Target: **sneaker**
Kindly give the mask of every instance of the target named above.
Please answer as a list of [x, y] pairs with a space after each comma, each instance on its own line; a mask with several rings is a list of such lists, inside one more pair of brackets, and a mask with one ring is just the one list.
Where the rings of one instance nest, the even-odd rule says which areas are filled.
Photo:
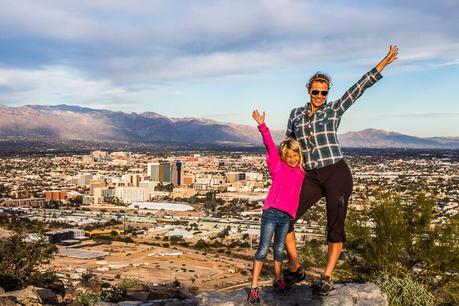
[[312, 286], [313, 288], [313, 294], [322, 296], [326, 296], [334, 289], [333, 287], [333, 283], [330, 277], [330, 276], [321, 275], [320, 282]]
[[293, 284], [298, 283], [304, 280], [306, 276], [305, 273], [305, 272], [302, 266], [299, 266], [297, 270], [294, 272], [292, 272], [287, 269], [283, 271], [284, 282], [285, 280], [288, 289], [289, 288], [293, 285]]
[[273, 285], [273, 291], [276, 293], [280, 295], [284, 295], [286, 292], [288, 288], [287, 289], [287, 285], [283, 278], [278, 279]]
[[260, 296], [258, 287], [256, 288], [251, 288], [248, 296], [247, 301], [250, 304], [260, 304]]

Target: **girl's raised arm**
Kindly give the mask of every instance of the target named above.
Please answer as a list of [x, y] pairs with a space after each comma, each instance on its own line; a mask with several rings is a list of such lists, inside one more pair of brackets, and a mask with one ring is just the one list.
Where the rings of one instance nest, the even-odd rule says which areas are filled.
[[266, 148], [266, 159], [270, 173], [272, 174], [276, 172], [280, 167], [281, 163], [281, 159], [279, 153], [270, 133], [269, 129], [265, 123], [265, 111], [261, 116], [258, 110], [253, 110], [252, 116], [258, 124], [258, 129], [262, 136], [264, 144]]

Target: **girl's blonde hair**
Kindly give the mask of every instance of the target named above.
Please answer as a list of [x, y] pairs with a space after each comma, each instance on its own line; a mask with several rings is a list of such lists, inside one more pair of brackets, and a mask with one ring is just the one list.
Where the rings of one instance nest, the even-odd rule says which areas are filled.
[[295, 139], [290, 137], [289, 137], [284, 140], [281, 143], [279, 147], [279, 152], [282, 160], [285, 161], [286, 157], [285, 156], [288, 149], [292, 150], [297, 153], [298, 153], [299, 157], [299, 164], [302, 169], [303, 167], [304, 160], [300, 143]]

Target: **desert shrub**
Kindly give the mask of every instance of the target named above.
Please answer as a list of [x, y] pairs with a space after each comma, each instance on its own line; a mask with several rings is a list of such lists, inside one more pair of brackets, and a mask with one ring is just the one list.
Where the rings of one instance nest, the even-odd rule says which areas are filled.
[[48, 241], [46, 236], [41, 233], [36, 233], [31, 236], [24, 232], [17, 232], [5, 239], [0, 240], [0, 287], [6, 290], [13, 290], [23, 288], [29, 285], [34, 285], [41, 286], [51, 283], [57, 279], [53, 271], [47, 271], [44, 273], [37, 269], [41, 266], [50, 263], [53, 255], [57, 250], [56, 246]]
[[208, 247], [208, 245], [203, 239], [199, 239], [194, 246], [196, 249], [201, 250], [199, 249], [204, 249]]
[[403, 278], [407, 275], [423, 284], [443, 303], [455, 304], [459, 302], [457, 292], [459, 281], [459, 215], [451, 216], [448, 221], [441, 224], [432, 224], [435, 217], [433, 213], [434, 200], [420, 194], [412, 202], [402, 202], [400, 198], [387, 196], [382, 198], [379, 202], [358, 213], [350, 211], [346, 226], [348, 241], [344, 258], [344, 262], [338, 270], [344, 271], [351, 278], [358, 281], [367, 281], [384, 272], [395, 277]]
[[397, 277], [386, 274], [380, 274], [374, 281], [381, 291], [385, 293], [390, 306], [402, 306], [406, 305], [417, 306], [431, 306], [435, 305], [435, 299], [425, 286], [408, 276], [402, 277]]
[[96, 304], [97, 302], [102, 301], [102, 299], [100, 293], [96, 293], [92, 291], [88, 290], [81, 290], [83, 291], [79, 291], [76, 296], [76, 301], [80, 303], [85, 306], [92, 306]]
[[302, 266], [306, 268], [317, 267], [321, 267], [325, 265], [326, 257], [325, 252], [322, 250], [323, 242], [316, 239], [312, 239], [311, 241], [305, 243], [305, 244], [299, 251], [299, 259]]

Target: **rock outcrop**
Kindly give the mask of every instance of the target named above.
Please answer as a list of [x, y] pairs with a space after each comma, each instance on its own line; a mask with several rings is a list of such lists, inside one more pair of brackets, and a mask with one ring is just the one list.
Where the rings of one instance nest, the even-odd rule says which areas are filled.
[[[385, 297], [376, 285], [371, 283], [363, 284], [358, 284], [351, 283], [347, 284], [339, 284], [335, 285], [335, 289], [328, 296], [324, 297], [314, 296], [312, 290], [309, 286], [295, 286], [284, 296], [278, 296], [272, 291], [272, 287], [263, 287], [261, 291], [262, 305], [269, 306], [303, 306], [301, 305], [322, 306], [387, 306], [388, 304]], [[247, 305], [246, 301], [247, 295], [246, 289], [238, 291], [226, 293], [214, 292], [209, 292], [203, 293], [197, 296], [199, 305], [232, 306]]]

